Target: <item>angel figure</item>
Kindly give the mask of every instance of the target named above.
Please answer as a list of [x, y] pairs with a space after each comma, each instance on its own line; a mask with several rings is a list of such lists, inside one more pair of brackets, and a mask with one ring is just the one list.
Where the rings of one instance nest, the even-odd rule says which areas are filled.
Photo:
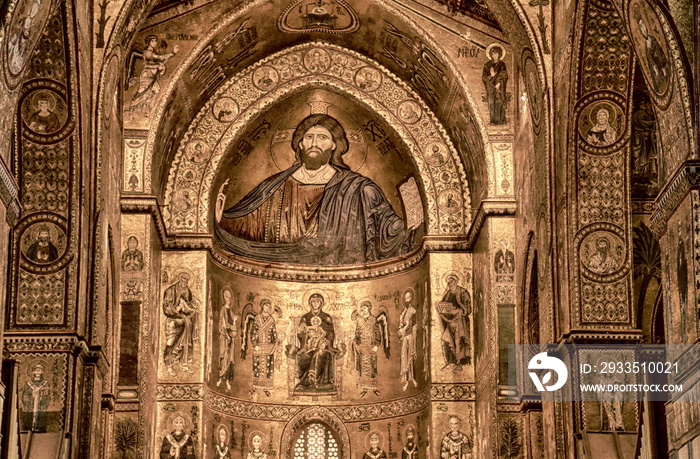
[[[172, 52], [165, 54], [160, 54], [156, 49], [158, 42], [158, 38], [154, 35], [150, 35], [145, 38], [146, 48], [141, 56], [144, 62], [143, 68], [138, 78], [134, 77], [129, 82], [130, 86], [138, 81], [138, 88], [132, 99], [128, 110], [129, 112], [140, 111], [147, 115], [150, 111], [153, 100], [160, 90], [158, 79], [166, 73], [166, 69], [165, 62], [174, 56], [179, 50], [179, 46], [175, 45]], [[166, 44], [160, 47], [165, 48]]]
[[[232, 303], [232, 298], [233, 294], [230, 288], [226, 287], [222, 293], [223, 303], [220, 314], [219, 323], [219, 378], [216, 385], [220, 386], [222, 382], [225, 382], [227, 389], [231, 390], [231, 383], [234, 378], [234, 347], [235, 339], [238, 335], [238, 323], [240, 316], [235, 313]], [[236, 294], [236, 300], [237, 306], [239, 297]]]
[[356, 322], [355, 336], [352, 343], [355, 358], [357, 375], [357, 383], [361, 391], [360, 396], [364, 397], [368, 390], [372, 390], [376, 396], [380, 395], [377, 384], [377, 376], [378, 372], [377, 363], [378, 346], [382, 346], [387, 360], [390, 355], [388, 324], [388, 319], [386, 311], [382, 311], [376, 316], [372, 316], [372, 303], [368, 300], [361, 300], [359, 307], [359, 313], [354, 311], [351, 318]]
[[251, 302], [244, 307], [243, 314], [241, 356], [242, 361], [246, 358], [249, 342], [253, 347], [253, 384], [250, 392], [251, 396], [258, 389], [262, 389], [267, 397], [271, 396], [270, 391], [274, 386], [274, 373], [275, 353], [279, 344], [276, 328], [276, 323], [273, 313], [280, 319], [282, 314], [280, 308], [273, 305], [269, 299], [264, 298], [260, 302], [260, 312], [256, 313]]

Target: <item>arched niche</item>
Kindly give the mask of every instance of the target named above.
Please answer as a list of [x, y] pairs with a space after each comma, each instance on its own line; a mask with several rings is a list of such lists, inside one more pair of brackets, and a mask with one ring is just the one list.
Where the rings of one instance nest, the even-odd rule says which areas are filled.
[[[469, 187], [462, 162], [445, 130], [424, 102], [400, 80], [383, 67], [362, 55], [335, 45], [319, 42], [314, 42], [293, 47], [272, 55], [241, 72], [222, 86], [200, 111], [185, 133], [170, 168], [165, 194], [164, 220], [168, 233], [211, 233], [211, 201], [216, 198], [212, 186], [226, 152], [234, 148], [242, 133], [250, 123], [281, 100], [302, 91], [315, 88], [324, 88], [351, 98], [391, 126], [411, 157], [418, 173], [417, 180], [424, 194], [426, 213], [426, 235], [431, 236], [465, 236], [471, 222]], [[188, 151], [197, 142], [206, 152], [200, 161], [190, 161]], [[229, 105], [228, 114], [223, 117], [219, 108], [225, 99]], [[186, 194], [190, 202], [186, 205], [177, 205], [176, 201]], [[448, 195], [458, 202], [458, 206], [448, 205]], [[434, 159], [435, 148], [440, 153], [441, 159]]]
[[[186, 125], [206, 102], [196, 94], [200, 93], [201, 86], [193, 87], [190, 75], [205, 70], [217, 78], [206, 83], [214, 89], [229, 75], [245, 69], [250, 63], [223, 72], [221, 68], [211, 63], [212, 50], [225, 47], [224, 38], [234, 36], [238, 27], [251, 27], [251, 15], [263, 5], [258, 1], [241, 6], [234, 11], [223, 14], [206, 35], [202, 36], [183, 61], [175, 68], [168, 83], [162, 85], [160, 100], [152, 112], [147, 145], [144, 155], [144, 190], [154, 189], [160, 197], [164, 191], [167, 173], [184, 130], [175, 127], [170, 120], [175, 112]], [[416, 48], [415, 52], [428, 54], [441, 61], [445, 68], [448, 86], [441, 98], [441, 104], [435, 108], [429, 104], [458, 145], [470, 183], [472, 200], [477, 199], [476, 207], [481, 199], [495, 195], [495, 177], [494, 160], [486, 128], [476, 109], [479, 103], [471, 91], [455, 62], [441, 46], [407, 16], [390, 5], [371, 1], [367, 6], [371, 11], [373, 20], [381, 23], [384, 16], [401, 28], [403, 35], [411, 39]], [[414, 85], [408, 76], [398, 73], [397, 63], [381, 54], [381, 47], [374, 51], [367, 48], [367, 42], [361, 38], [369, 33], [373, 36], [381, 34], [381, 28], [367, 29], [372, 21], [364, 21], [364, 33], [333, 36], [318, 35], [311, 38], [328, 40], [365, 54], [369, 54], [414, 89]], [[288, 35], [273, 33], [275, 37], [287, 37], [283, 40], [268, 41], [273, 37], [264, 37], [261, 43], [266, 50], [274, 50], [300, 42], [298, 34]], [[458, 100], [453, 110], [448, 110], [447, 101]], [[467, 132], [469, 141], [465, 142], [461, 135]], [[275, 11], [265, 10], [267, 14], [275, 15]], [[456, 123], [457, 118], [464, 122]]]
[[295, 457], [293, 454], [294, 448], [294, 443], [298, 438], [299, 431], [309, 424], [316, 423], [323, 425], [330, 429], [336, 434], [339, 441], [340, 453], [338, 457], [343, 458], [347, 458], [351, 457], [351, 446], [349, 434], [345, 425], [341, 419], [329, 409], [318, 406], [314, 406], [302, 410], [292, 417], [283, 430], [280, 442], [280, 459], [291, 459]]

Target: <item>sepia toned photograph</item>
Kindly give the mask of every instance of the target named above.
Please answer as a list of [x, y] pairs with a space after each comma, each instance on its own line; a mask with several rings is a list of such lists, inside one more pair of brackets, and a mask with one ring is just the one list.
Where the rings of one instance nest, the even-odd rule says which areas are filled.
[[700, 7], [688, 0], [11, 0], [0, 2], [0, 459], [700, 459]]

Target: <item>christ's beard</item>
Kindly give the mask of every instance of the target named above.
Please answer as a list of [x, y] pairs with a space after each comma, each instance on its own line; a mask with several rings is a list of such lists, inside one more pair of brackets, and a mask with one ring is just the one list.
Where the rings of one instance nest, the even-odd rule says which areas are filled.
[[313, 147], [306, 150], [301, 150], [301, 159], [306, 169], [311, 170], [316, 170], [325, 165], [329, 162], [332, 153], [330, 149], [323, 151], [317, 148]]

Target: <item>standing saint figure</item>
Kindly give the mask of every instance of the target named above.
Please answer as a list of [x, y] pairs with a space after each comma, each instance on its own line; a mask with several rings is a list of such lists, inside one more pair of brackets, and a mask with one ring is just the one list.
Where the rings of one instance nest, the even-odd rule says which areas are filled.
[[46, 418], [46, 411], [51, 399], [51, 389], [49, 384], [43, 375], [44, 367], [41, 363], [37, 363], [31, 366], [32, 379], [26, 382], [22, 393], [23, 415], [23, 430], [38, 432], [46, 432], [47, 425]]
[[470, 436], [460, 431], [461, 421], [459, 417], [454, 415], [449, 417], [449, 424], [450, 432], [444, 436], [441, 445], [441, 450], [440, 459], [472, 459], [472, 440]]
[[[158, 43], [158, 38], [154, 35], [150, 35], [145, 38], [146, 48], [143, 53], [144, 66], [138, 79], [138, 88], [132, 100], [128, 109], [129, 112], [140, 111], [147, 115], [150, 111], [152, 102], [154, 98], [158, 93], [160, 89], [158, 79], [164, 75], [166, 71], [165, 62], [174, 56], [179, 50], [179, 46], [175, 45], [172, 52], [167, 54], [160, 54], [155, 50]], [[128, 83], [131, 85], [134, 79]]]
[[679, 294], [679, 308], [681, 312], [681, 331], [683, 338], [687, 337], [688, 330], [686, 330], [686, 326], [689, 325], [694, 318], [692, 313], [687, 309], [688, 301], [688, 269], [687, 254], [685, 251], [685, 246], [682, 228], [679, 224], [678, 229], [677, 258], [676, 263], [677, 282]]
[[[443, 332], [441, 338], [446, 363], [442, 370], [452, 366], [452, 371], [456, 373], [462, 371], [462, 365], [468, 365], [471, 361], [470, 324], [471, 306], [471, 299], [468, 291], [463, 287], [458, 285], [458, 276], [450, 275], [446, 278], [447, 288], [439, 305], [439, 312], [443, 327]], [[449, 310], [444, 309], [446, 306]]]
[[232, 303], [233, 292], [227, 286], [222, 293], [223, 303], [220, 314], [219, 323], [219, 378], [216, 384], [219, 387], [224, 381], [228, 390], [232, 390], [230, 383], [234, 380], [234, 340], [238, 335], [237, 327], [240, 316], [235, 313]]
[[55, 133], [60, 127], [60, 123], [58, 117], [50, 108], [48, 96], [42, 94], [37, 97], [37, 102], [38, 110], [31, 114], [28, 120], [29, 122], [29, 128], [35, 132], [45, 134]]
[[618, 135], [616, 130], [613, 126], [609, 124], [610, 114], [607, 108], [600, 108], [596, 114], [596, 124], [589, 129], [586, 140], [589, 144], [596, 146], [607, 146], [612, 144], [617, 139]]
[[508, 249], [506, 239], [500, 239], [500, 247], [494, 257], [494, 268], [496, 275], [496, 282], [511, 282], [514, 280], [515, 264], [515, 258], [513, 252]]
[[253, 381], [251, 394], [260, 388], [269, 398], [270, 392], [274, 387], [274, 373], [275, 355], [278, 345], [278, 339], [275, 320], [273, 311], [281, 318], [281, 310], [273, 305], [269, 299], [264, 298], [260, 302], [260, 313], [249, 312], [252, 308], [252, 304], [248, 304], [244, 309], [241, 354], [241, 359], [245, 359], [249, 341], [253, 348]]
[[138, 239], [134, 236], [130, 236], [127, 241], [127, 249], [124, 250], [121, 256], [121, 265], [122, 271], [141, 271], [144, 265], [143, 254], [138, 248]]
[[177, 282], [168, 287], [164, 292], [163, 307], [163, 312], [166, 317], [166, 345], [164, 353], [164, 359], [166, 366], [166, 371], [172, 376], [178, 374], [173, 368], [174, 364], [181, 363], [181, 371], [193, 373], [189, 366], [193, 361], [193, 343], [198, 340], [197, 324], [198, 310], [200, 303], [193, 295], [188, 285], [191, 275], [185, 271], [179, 274]]
[[26, 256], [32, 261], [36, 263], [48, 263], [54, 261], [58, 258], [58, 251], [54, 244], [51, 241], [49, 229], [44, 226], [39, 228], [36, 241], [27, 249]]
[[296, 331], [297, 345], [287, 345], [287, 356], [296, 360], [296, 378], [298, 382], [295, 387], [295, 392], [314, 393], [336, 392], [335, 377], [335, 357], [341, 355], [341, 350], [335, 347], [335, 329], [332, 317], [322, 310], [325, 301], [321, 293], [312, 293], [308, 300], [311, 310], [301, 317]]
[[214, 447], [214, 459], [231, 459], [231, 451], [228, 445], [228, 435], [226, 430], [223, 426], [218, 429], [218, 440]]
[[417, 328], [416, 317], [415, 296], [414, 290], [409, 288], [404, 293], [404, 307], [399, 317], [398, 334], [401, 345], [400, 364], [401, 380], [404, 384], [403, 391], [407, 390], [410, 383], [417, 387], [415, 366], [416, 360], [416, 338]]
[[385, 451], [380, 447], [380, 438], [378, 433], [372, 433], [369, 438], [369, 442], [370, 446], [369, 450], [364, 454], [362, 459], [387, 459], [387, 455]]
[[634, 181], [654, 185], [658, 185], [658, 164], [657, 123], [651, 102], [646, 94], [635, 95], [639, 102], [638, 108], [632, 113], [632, 137], [633, 173]]
[[224, 210], [226, 180], [221, 186], [215, 206], [216, 232], [223, 246], [232, 253], [268, 261], [319, 264], [323, 265], [358, 264], [399, 256], [410, 251], [415, 228], [406, 229], [403, 220], [397, 216], [381, 189], [370, 179], [350, 170], [341, 157], [348, 151], [349, 145], [344, 129], [336, 119], [324, 114], [313, 114], [301, 121], [293, 134], [291, 145], [296, 154], [296, 161], [291, 167], [264, 180], [231, 208]]
[[406, 431], [406, 443], [402, 451], [401, 459], [418, 459], [418, 447], [414, 440], [415, 436], [415, 432], [413, 428], [409, 427]]
[[190, 434], [185, 433], [186, 420], [183, 416], [179, 415], [172, 420], [173, 430], [170, 434], [166, 435], [163, 439], [160, 455], [160, 459], [195, 459], [195, 448]]
[[261, 448], [263, 441], [261, 435], [257, 434], [253, 434], [251, 441], [250, 440], [252, 449], [247, 455], [247, 459], [267, 459], [268, 457], [267, 455]]
[[352, 315], [352, 320], [356, 321], [355, 337], [352, 343], [355, 357], [357, 376], [357, 384], [361, 391], [360, 396], [364, 397], [368, 390], [372, 390], [376, 396], [380, 395], [377, 384], [378, 366], [377, 352], [380, 345], [384, 348], [384, 352], [387, 359], [390, 355], [388, 331], [388, 320], [385, 312], [381, 312], [376, 316], [372, 316], [372, 303], [368, 300], [361, 300], [359, 307], [359, 317], [355, 310]]
[[656, 93], [662, 93], [664, 88], [668, 86], [670, 75], [669, 62], [664, 52], [657, 39], [649, 33], [641, 13], [638, 13], [637, 19], [638, 29], [644, 40], [647, 63], [649, 67], [651, 83], [653, 88]]
[[483, 66], [482, 79], [486, 92], [486, 98], [488, 103], [490, 118], [490, 124], [495, 125], [502, 125], [507, 123], [506, 114], [506, 107], [507, 97], [506, 84], [508, 79], [508, 75], [505, 63], [501, 60], [503, 55], [503, 49], [498, 46], [493, 46], [490, 51], [490, 60]]
[[8, 45], [8, 66], [13, 74], [18, 74], [24, 66], [28, 51], [27, 48], [29, 44], [32, 26], [41, 6], [42, 0], [34, 0], [26, 17], [22, 19], [20, 28], [10, 37]]

